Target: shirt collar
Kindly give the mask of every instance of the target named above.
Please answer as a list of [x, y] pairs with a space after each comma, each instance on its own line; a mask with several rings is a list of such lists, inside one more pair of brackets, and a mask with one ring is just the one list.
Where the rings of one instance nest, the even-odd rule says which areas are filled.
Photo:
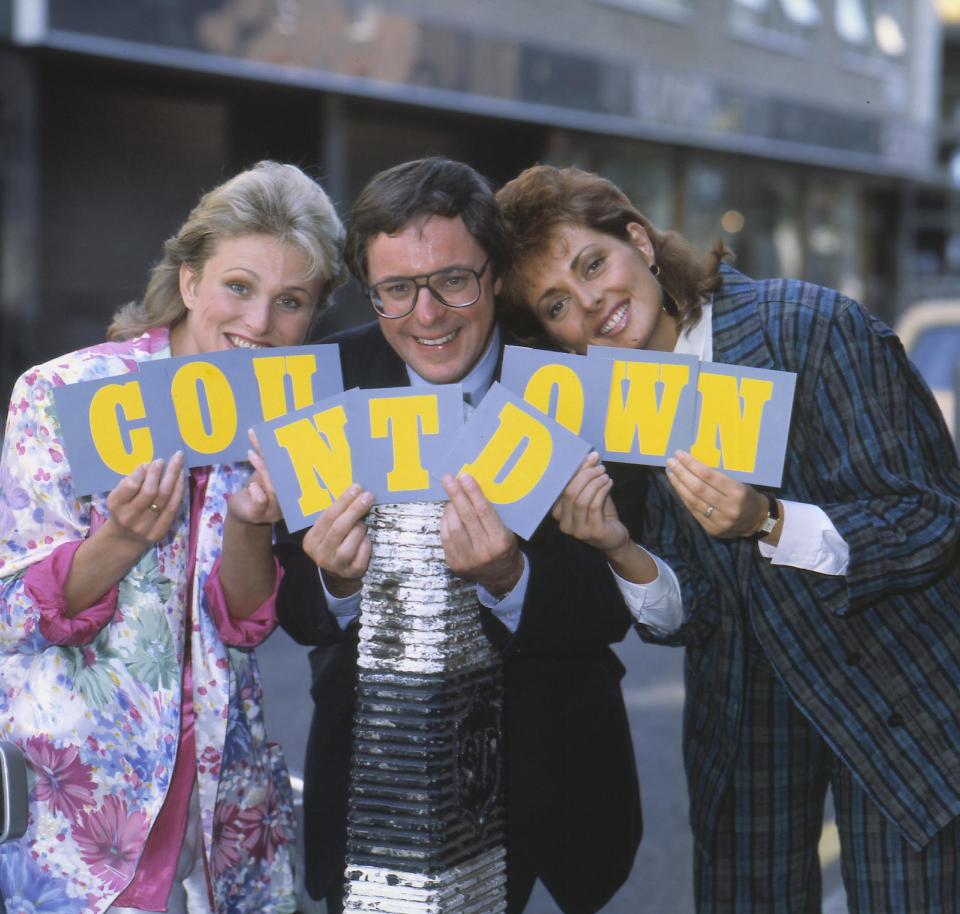
[[706, 362], [712, 361], [713, 357], [712, 322], [712, 302], [703, 304], [701, 317], [696, 324], [686, 329], [678, 338], [674, 351], [677, 354], [693, 355]]
[[[481, 356], [464, 378], [460, 382], [465, 402], [473, 406], [477, 406], [493, 383], [499, 356], [500, 346], [500, 334], [499, 327], [495, 322], [488, 345]], [[437, 386], [418, 375], [410, 366], [405, 365], [411, 387], [430, 387]]]

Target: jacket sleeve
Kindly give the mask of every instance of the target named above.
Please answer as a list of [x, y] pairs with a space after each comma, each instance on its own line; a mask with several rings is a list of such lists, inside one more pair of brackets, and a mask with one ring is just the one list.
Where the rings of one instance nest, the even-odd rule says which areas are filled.
[[277, 528], [277, 540], [274, 550], [283, 570], [283, 576], [276, 595], [276, 611], [280, 626], [298, 643], [309, 646], [324, 646], [354, 640], [358, 623], [354, 622], [343, 631], [336, 617], [329, 611], [318, 568], [302, 549], [302, 535], [289, 533], [281, 523]]
[[632, 619], [607, 563], [599, 552], [561, 533], [552, 518], [547, 516], [530, 542], [522, 545], [531, 568], [519, 626], [513, 635], [485, 608], [481, 609], [484, 627], [490, 639], [508, 655], [584, 656], [594, 655], [610, 644], [621, 641], [629, 628]]
[[[935, 399], [894, 333], [851, 300], [841, 300], [817, 369], [816, 395], [810, 422], [817, 451], [800, 459], [812, 461], [821, 488], [831, 496], [821, 506], [850, 547], [848, 574], [839, 578], [807, 573], [822, 602], [831, 610], [842, 615], [863, 609], [888, 595], [926, 587], [953, 569], [960, 540], [960, 475], [955, 448]], [[791, 442], [791, 446], [810, 448], [809, 442]]]
[[41, 609], [24, 580], [26, 569], [51, 555], [58, 546], [86, 538], [90, 521], [90, 501], [76, 498], [69, 469], [60, 440], [50, 380], [34, 369], [18, 379], [12, 394], [0, 460], [0, 653], [35, 653], [51, 645], [40, 630]]
[[680, 584], [686, 619], [679, 629], [667, 636], [658, 635], [641, 624], [634, 624], [638, 634], [644, 641], [670, 646], [693, 645], [703, 642], [715, 628], [718, 618], [719, 600], [709, 575], [705, 573], [685, 528], [677, 520], [686, 510], [667, 482], [664, 470], [652, 470], [642, 518], [628, 515], [625, 521], [633, 539], [651, 550], [672, 567]]

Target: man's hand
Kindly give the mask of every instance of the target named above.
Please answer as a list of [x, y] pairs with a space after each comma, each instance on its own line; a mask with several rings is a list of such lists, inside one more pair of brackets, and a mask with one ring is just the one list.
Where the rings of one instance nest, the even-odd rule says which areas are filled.
[[330, 593], [338, 597], [350, 596], [360, 590], [362, 578], [367, 569], [371, 554], [371, 546], [364, 519], [374, 501], [373, 493], [364, 491], [358, 484], [353, 484], [328, 508], [324, 510], [304, 537], [302, 548], [322, 571], [325, 585]]
[[228, 501], [227, 517], [252, 525], [264, 525], [278, 523], [282, 518], [282, 514], [274, 487], [253, 429], [247, 433], [254, 448], [247, 451], [248, 460], [254, 468], [254, 472], [244, 488], [233, 494]]
[[517, 538], [504, 524], [473, 478], [467, 475], [456, 478], [448, 474], [442, 478], [442, 485], [450, 500], [444, 510], [440, 523], [440, 536], [448, 566], [458, 576], [481, 585], [495, 597], [502, 598], [517, 584], [523, 572], [524, 565]]

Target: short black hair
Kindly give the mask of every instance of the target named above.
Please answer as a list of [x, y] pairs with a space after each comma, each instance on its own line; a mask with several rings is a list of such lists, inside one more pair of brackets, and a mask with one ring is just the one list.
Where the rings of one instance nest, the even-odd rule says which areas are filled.
[[394, 234], [415, 218], [435, 216], [450, 218], [460, 217], [468, 231], [490, 258], [494, 276], [501, 276], [507, 268], [506, 230], [490, 182], [469, 165], [442, 157], [434, 156], [406, 162], [381, 171], [370, 180], [355, 202], [349, 214], [344, 256], [349, 270], [358, 281], [367, 284], [367, 248], [371, 239], [381, 233]]

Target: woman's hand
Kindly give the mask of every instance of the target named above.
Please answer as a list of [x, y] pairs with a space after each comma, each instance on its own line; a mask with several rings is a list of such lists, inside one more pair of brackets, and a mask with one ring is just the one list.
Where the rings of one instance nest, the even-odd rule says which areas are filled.
[[274, 524], [282, 518], [275, 491], [260, 450], [255, 434], [250, 429], [248, 436], [253, 446], [246, 454], [255, 471], [244, 487], [229, 497], [224, 527], [219, 577], [231, 616], [240, 619], [248, 618], [266, 601], [276, 586], [276, 565], [272, 549]]
[[720, 471], [707, 466], [684, 451], [678, 451], [675, 457], [668, 460], [666, 468], [667, 478], [682, 502], [705, 531], [715, 537], [725, 539], [752, 536], [758, 529], [768, 513], [768, 499], [751, 486], [740, 482]]
[[254, 433], [252, 429], [247, 433], [253, 446], [246, 454], [255, 471], [243, 489], [233, 494], [228, 501], [227, 517], [231, 519], [254, 525], [264, 525], [278, 523], [282, 518], [282, 514], [274, 487]]
[[589, 454], [569, 482], [552, 509], [552, 514], [559, 524], [561, 531], [599, 550], [610, 560], [630, 545], [629, 533], [621, 521], [610, 496], [613, 484], [600, 461], [599, 454], [594, 451]]
[[147, 549], [167, 535], [182, 503], [185, 485], [182, 452], [178, 452], [165, 465], [161, 458], [139, 467], [117, 485], [107, 497], [109, 516], [105, 523], [82, 543], [75, 553], [64, 588], [65, 614], [73, 617], [99, 600], [133, 568]]
[[656, 564], [647, 552], [631, 540], [629, 532], [621, 520], [611, 497], [613, 482], [606, 473], [597, 452], [591, 452], [571, 479], [553, 508], [552, 513], [562, 531], [601, 551], [609, 564], [620, 577], [637, 584], [647, 584], [657, 579], [658, 571]]
[[138, 545], [140, 551], [164, 538], [167, 534], [181, 506], [185, 484], [183, 472], [184, 456], [179, 450], [166, 463], [160, 458], [139, 467], [117, 484], [106, 498], [110, 516], [102, 529], [106, 536]]

